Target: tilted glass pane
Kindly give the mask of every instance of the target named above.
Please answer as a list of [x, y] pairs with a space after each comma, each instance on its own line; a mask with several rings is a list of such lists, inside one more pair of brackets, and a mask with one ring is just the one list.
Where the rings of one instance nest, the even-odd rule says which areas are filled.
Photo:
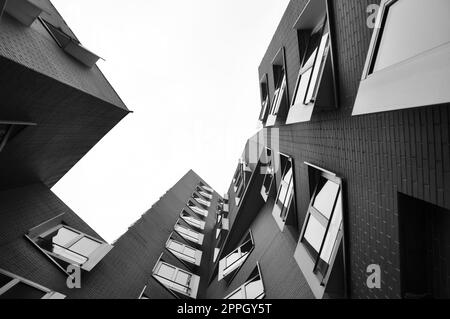
[[339, 196], [335, 209], [333, 213], [333, 216], [330, 223], [322, 251], [320, 257], [324, 261], [329, 265], [330, 260], [336, 241], [342, 221], [342, 192]]
[[317, 194], [315, 197], [313, 205], [323, 215], [328, 219], [330, 218], [331, 214], [336, 198], [340, 186], [332, 181], [322, 178], [318, 185]]
[[195, 258], [196, 254], [196, 252], [197, 250], [192, 248], [188, 246], [185, 246], [183, 251], [183, 255], [184, 254], [190, 257]]
[[245, 298], [242, 288], [239, 288], [239, 289], [227, 297], [227, 299], [243, 299]]
[[225, 267], [228, 267], [237, 261], [241, 256], [240, 252], [237, 250], [235, 251], [226, 257], [226, 260]]
[[184, 248], [184, 244], [183, 246], [182, 244], [175, 241], [170, 240], [168, 244], [168, 248], [177, 252], [178, 252], [182, 253]]
[[252, 280], [252, 281], [245, 285], [246, 295], [246, 299], [256, 299], [261, 296], [264, 292], [264, 288], [263, 283], [259, 275]]
[[329, 34], [327, 32], [322, 38], [317, 56], [315, 62], [307, 94], [305, 98], [305, 102], [306, 104], [311, 102], [314, 97], [315, 90], [320, 70], [321, 70], [322, 64], [324, 61], [324, 55], [328, 42], [328, 38]]
[[62, 246], [66, 245], [80, 235], [79, 233], [75, 232], [64, 227], [62, 227], [57, 230], [46, 236], [45, 239], [46, 241], [50, 241], [55, 244]]
[[295, 104], [299, 103], [304, 104], [304, 100], [308, 86], [309, 81], [312, 73], [312, 67], [309, 67], [305, 72], [305, 69], [303, 73], [301, 76], [296, 93], [294, 101], [294, 105]]
[[286, 86], [286, 77], [287, 76], [283, 75], [282, 83], [277, 97], [276, 103], [273, 109], [273, 114], [277, 114], [281, 105], [283, 98]]
[[450, 7], [450, 1], [446, 0], [398, 0], [388, 8], [386, 19], [383, 27], [375, 62], [373, 68], [373, 72], [383, 69], [446, 43], [450, 42], [450, 21], [449, 17]]
[[180, 234], [192, 239], [198, 242], [199, 234], [195, 232], [190, 229], [187, 228], [180, 225], [176, 225], [175, 228], [176, 231], [180, 233]]
[[317, 252], [319, 252], [325, 233], [326, 230], [313, 215], [310, 215], [309, 221], [305, 231], [304, 237], [308, 242], [316, 251]]
[[59, 246], [53, 245], [52, 249], [48, 251], [65, 258], [68, 259], [77, 264], [84, 264], [87, 260], [87, 258], [78, 254], [67, 249]]
[[22, 282], [19, 282], [11, 288], [7, 290], [4, 294], [0, 295], [0, 299], [40, 299], [46, 295], [46, 292], [41, 291], [41, 290], [28, 285]]
[[83, 237], [73, 245], [70, 248], [70, 250], [74, 251], [79, 254], [88, 257], [98, 248], [102, 245], [100, 242], [92, 240], [92, 239], [85, 237]]
[[157, 270], [157, 275], [172, 280], [173, 277], [176, 270], [176, 268], [172, 266], [170, 266], [164, 263], [161, 263], [161, 264]]

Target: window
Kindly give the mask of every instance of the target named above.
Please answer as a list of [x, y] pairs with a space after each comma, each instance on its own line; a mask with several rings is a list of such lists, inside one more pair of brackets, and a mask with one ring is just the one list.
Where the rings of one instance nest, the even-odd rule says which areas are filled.
[[234, 291], [223, 299], [263, 299], [265, 295], [265, 291], [260, 269], [259, 264], [257, 265], [250, 275], [248, 280], [240, 287]]
[[383, 0], [380, 7], [378, 20], [380, 28], [375, 28], [370, 45], [362, 78], [352, 114], [356, 115], [445, 103], [450, 102], [450, 92], [447, 87], [450, 80], [450, 65], [447, 60], [450, 53], [450, 21], [447, 16], [450, 11], [450, 2], [445, 0], [432, 0], [428, 1], [416, 0]]
[[155, 266], [153, 272], [153, 277], [157, 280], [167, 288], [177, 294], [181, 294], [192, 298], [196, 298], [200, 278], [198, 276], [174, 266], [171, 265], [163, 261], [159, 260]]
[[[13, 17], [24, 25], [30, 27], [35, 20], [36, 20], [43, 10], [35, 4], [29, 1], [25, 0], [15, 0], [13, 1], [6, 1], [5, 10], [9, 15]], [[1, 11], [0, 16], [1, 18]]]
[[[275, 220], [281, 231], [283, 231], [288, 218], [291, 207], [295, 209], [295, 205], [291, 205], [294, 199], [294, 188], [293, 163], [291, 158], [280, 153], [280, 157], [281, 167], [282, 171], [281, 180], [275, 202], [273, 209], [272, 214]], [[291, 214], [291, 219], [288, 224], [295, 224], [295, 214]]]
[[299, 243], [294, 256], [317, 299], [322, 298], [330, 275], [333, 264], [343, 236], [342, 184], [341, 180], [334, 175], [324, 171], [319, 171], [310, 168], [310, 175], [313, 175], [312, 180], [315, 187], [306, 217]]
[[267, 116], [267, 112], [269, 104], [269, 92], [268, 81], [268, 77], [267, 72], [263, 77], [263, 78], [260, 82], [261, 105], [261, 112], [260, 110], [259, 120], [263, 122], [266, 120]]
[[287, 91], [286, 63], [285, 56], [285, 50], [283, 46], [277, 53], [272, 63], [273, 69], [274, 84], [274, 88], [275, 88], [268, 117], [266, 122], [266, 126], [272, 126], [276, 124], [278, 117], [284, 114], [279, 114], [285, 112], [285, 105], [287, 105], [288, 96]]
[[240, 205], [242, 198], [243, 194], [244, 196], [245, 187], [246, 187], [244, 183], [243, 182], [241, 183], [240, 184], [236, 194], [235, 201], [235, 205], [238, 206]]
[[171, 238], [170, 237], [166, 244], [166, 248], [171, 252], [177, 257], [184, 261], [186, 261], [192, 264], [199, 266], [201, 261], [202, 253], [201, 251], [184, 244]]
[[266, 148], [265, 156], [264, 160], [265, 162], [265, 166], [266, 170], [261, 189], [261, 195], [266, 202], [268, 199], [272, 185], [272, 184], [276, 184], [274, 182], [275, 173], [274, 164], [272, 160], [272, 152], [273, 151], [268, 148]]
[[196, 213], [204, 217], [207, 217], [208, 215], [208, 211], [205, 209], [200, 208], [195, 204], [193, 202], [189, 200], [188, 205], [189, 208]]
[[206, 199], [209, 200], [207, 199], [211, 200], [213, 197], [212, 195], [202, 190], [202, 188], [198, 187], [197, 188], [198, 193]]
[[193, 195], [194, 200], [198, 201], [197, 202], [205, 207], [210, 207], [211, 204], [210, 201], [208, 201], [202, 198], [196, 194]]
[[77, 265], [86, 271], [90, 271], [113, 247], [103, 241], [90, 236], [79, 231], [62, 223], [62, 214], [30, 230], [27, 237], [54, 261], [59, 260], [57, 263], [65, 269], [67, 264], [73, 264]]
[[205, 226], [205, 222], [194, 217], [188, 212], [184, 209], [183, 210], [180, 215], [180, 216], [184, 221], [190, 225], [203, 230]]
[[48, 22], [43, 19], [39, 19], [43, 25], [56, 42], [65, 52], [84, 65], [89, 68], [92, 68], [100, 58], [100, 57], [91, 52], [82, 46], [79, 41], [66, 34], [62, 29], [55, 26]]
[[244, 239], [242, 244], [232, 252], [224, 258], [220, 260], [219, 265], [219, 272], [218, 279], [219, 281], [227, 277], [230, 281], [232, 279], [238, 270], [245, 261], [253, 249], [254, 245], [253, 239], [250, 231]]
[[7, 121], [0, 121], [0, 152], [3, 150], [7, 143], [13, 139], [18, 133], [26, 127], [29, 126], [33, 126], [37, 124], [33, 123], [25, 122]]
[[63, 299], [66, 297], [59, 293], [50, 290], [42, 286], [11, 273], [0, 268], [0, 299]]
[[200, 245], [202, 245], [204, 236], [201, 234], [185, 226], [181, 225], [177, 223], [174, 228], [177, 233], [185, 239]]
[[215, 193], [214, 192], [214, 190], [210, 187], [201, 182], [200, 181], [199, 185], [202, 189], [211, 194]]

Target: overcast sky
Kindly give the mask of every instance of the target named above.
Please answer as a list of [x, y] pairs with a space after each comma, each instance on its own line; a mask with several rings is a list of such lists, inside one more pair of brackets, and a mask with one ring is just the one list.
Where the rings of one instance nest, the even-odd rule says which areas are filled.
[[128, 107], [133, 111], [90, 151], [52, 190], [104, 238], [112, 243], [191, 168], [220, 193], [224, 193], [230, 183], [239, 157], [247, 139], [256, 132], [260, 103], [257, 68], [290, 0], [130, 0], [126, 1], [110, 0], [52, 0], [54, 4], [84, 46], [104, 58], [98, 65]]

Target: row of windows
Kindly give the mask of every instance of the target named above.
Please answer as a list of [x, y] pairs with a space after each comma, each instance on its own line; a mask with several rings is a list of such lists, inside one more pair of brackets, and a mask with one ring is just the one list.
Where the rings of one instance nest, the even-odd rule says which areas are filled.
[[[196, 188], [192, 196], [188, 201], [185, 208], [181, 211], [179, 218], [174, 227], [174, 233], [172, 233], [166, 243], [166, 249], [182, 263], [188, 267], [193, 266], [200, 266], [203, 252], [199, 248], [203, 245], [204, 234], [200, 233], [205, 229], [205, 219], [208, 215], [208, 208], [210, 207], [213, 196], [214, 190], [201, 182]], [[163, 260], [164, 252], [157, 262], [153, 270], [153, 277], [160, 283], [177, 297], [181, 295], [196, 299], [200, 277], [192, 272], [177, 267]], [[179, 241], [175, 235], [177, 235], [186, 242]], [[146, 299], [144, 293], [141, 293], [141, 299]]]
[[[446, 61], [450, 51], [450, 23], [446, 16], [450, 9], [450, 2], [446, 0], [433, 0], [429, 1], [415, 0], [382, 0], [367, 57], [361, 81], [353, 109], [353, 115], [363, 114], [446, 103], [450, 102], [450, 92], [447, 87], [450, 80], [450, 64]], [[324, 110], [337, 108], [338, 104], [336, 77], [332, 39], [328, 14], [330, 9], [325, 0], [308, 1], [308, 3], [293, 26], [297, 33], [301, 61], [294, 93], [290, 102], [287, 89], [286, 58], [284, 47], [279, 50], [272, 62], [272, 68], [274, 91], [273, 96], [269, 97], [269, 75], [265, 73], [260, 82], [261, 92], [261, 110], [259, 118], [266, 126], [297, 123], [310, 120], [314, 109]]]

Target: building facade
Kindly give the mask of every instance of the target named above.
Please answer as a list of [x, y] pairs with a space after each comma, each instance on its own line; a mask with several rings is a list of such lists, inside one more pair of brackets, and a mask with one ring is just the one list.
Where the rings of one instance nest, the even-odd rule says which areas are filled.
[[[0, 80], [9, 89], [1, 91], [2, 113], [0, 124], [0, 165], [5, 168], [0, 173], [0, 297], [91, 298], [191, 299], [402, 298], [450, 298], [450, 132], [450, 74], [449, 1], [442, 0], [291, 0], [259, 66], [261, 95], [260, 132], [248, 140], [226, 193], [220, 195], [191, 170], [113, 244], [108, 244], [51, 192], [50, 188], [105, 134], [129, 112], [92, 62], [96, 56], [84, 50], [49, 1], [34, 1], [4, 2], [0, 24]], [[81, 289], [70, 289], [67, 284], [68, 264], [77, 264], [81, 270]]]

